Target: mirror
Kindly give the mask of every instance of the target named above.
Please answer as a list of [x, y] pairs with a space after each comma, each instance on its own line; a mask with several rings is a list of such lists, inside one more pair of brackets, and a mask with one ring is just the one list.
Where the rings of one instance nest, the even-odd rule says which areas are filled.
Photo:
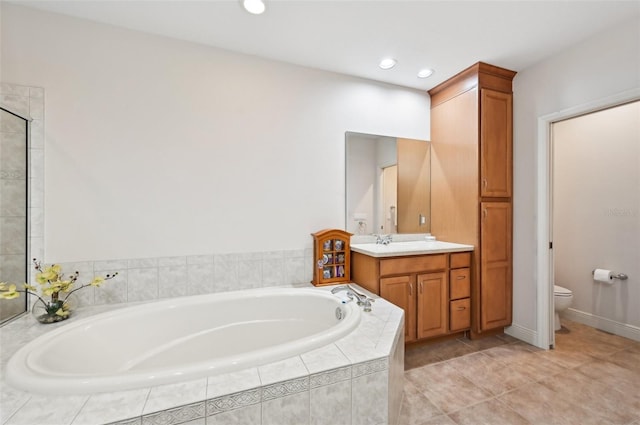
[[351, 132], [345, 134], [346, 158], [346, 203], [346, 231], [357, 234], [430, 233], [430, 142], [426, 141]]

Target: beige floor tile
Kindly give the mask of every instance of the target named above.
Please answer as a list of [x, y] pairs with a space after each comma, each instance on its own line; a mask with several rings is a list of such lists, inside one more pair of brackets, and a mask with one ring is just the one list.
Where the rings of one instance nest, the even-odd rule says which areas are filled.
[[607, 360], [620, 366], [635, 372], [640, 373], [640, 352], [634, 352], [629, 350], [625, 350], [616, 353], [607, 358]]
[[605, 385], [592, 379], [576, 370], [570, 370], [544, 380], [539, 383], [557, 393], [558, 397], [590, 412], [593, 416], [608, 419], [617, 424], [628, 424], [640, 416], [640, 401], [634, 399], [633, 396], [622, 392], [613, 387]]
[[539, 352], [536, 348], [524, 343], [514, 343], [488, 349], [483, 351], [483, 353], [507, 365], [514, 364], [519, 362], [526, 361], [536, 352]]
[[495, 359], [483, 353], [476, 353], [455, 359], [449, 361], [461, 374], [481, 388], [490, 391], [493, 395], [498, 395], [533, 382], [533, 381], [515, 367], [506, 365]]
[[410, 381], [439, 408], [446, 413], [461, 409], [470, 405], [487, 399], [492, 397], [491, 393], [479, 387], [466, 378], [447, 362], [443, 362], [406, 372], [404, 376]]
[[610, 362], [602, 360], [595, 360], [591, 362], [576, 368], [577, 371], [606, 387], [613, 387], [640, 400], [640, 374]]
[[609, 424], [612, 423], [599, 417], [595, 417], [589, 412], [570, 403], [558, 396], [558, 394], [548, 388], [536, 383], [531, 385], [511, 392], [497, 398], [533, 424], [557, 425], [576, 424]]
[[449, 340], [451, 341], [446, 341], [438, 345], [435, 349], [438, 356], [443, 360], [447, 360], [479, 351], [480, 348], [472, 345], [463, 343], [459, 340]]
[[[412, 369], [405, 372], [405, 377], [414, 388], [407, 390], [402, 408], [405, 412], [403, 425], [503, 424], [566, 425], [640, 425], [640, 343], [614, 335], [574, 322], [563, 320], [564, 330], [556, 333], [556, 349], [545, 351], [503, 335], [474, 341], [463, 339], [420, 347], [411, 355], [407, 349], [407, 362]], [[437, 417], [439, 410], [447, 413]]]
[[575, 351], [565, 347], [566, 348], [559, 348], [538, 353], [539, 356], [556, 363], [562, 367], [567, 368], [573, 368], [589, 362], [593, 361], [593, 357], [581, 351]]
[[437, 417], [442, 416], [443, 412], [438, 408], [421, 392], [409, 381], [405, 380], [403, 399], [400, 414], [399, 425], [422, 425], [428, 420]]
[[545, 378], [561, 373], [566, 370], [566, 368], [538, 354], [534, 354], [534, 355], [515, 362], [510, 366], [533, 381], [538, 381]]
[[451, 419], [457, 424], [462, 425], [526, 425], [532, 423], [508, 407], [503, 403], [495, 399], [492, 399], [460, 410], [450, 414]]
[[632, 341], [632, 342], [627, 349], [629, 351], [635, 353], [640, 353], [640, 342], [634, 341]]
[[496, 338], [503, 340], [508, 343], [520, 342], [520, 340], [510, 335], [504, 334], [498, 334], [500, 335], [496, 335]]
[[504, 345], [510, 343], [517, 342], [518, 340], [508, 335], [502, 334], [503, 335], [493, 336], [472, 340], [464, 338], [465, 339], [459, 339], [459, 341], [466, 345], [470, 346], [477, 350], [484, 350], [495, 347]]
[[421, 425], [456, 425], [456, 424], [453, 420], [448, 417], [450, 416], [443, 415], [426, 421], [426, 422], [421, 423]]
[[580, 352], [596, 357], [605, 357], [619, 351], [624, 350], [633, 346], [634, 341], [615, 335], [594, 329], [589, 332], [585, 331], [575, 333], [571, 332], [567, 334], [560, 335], [556, 335], [556, 345], [558, 350]]
[[418, 347], [410, 347], [405, 350], [405, 371], [424, 366], [442, 361], [443, 359], [438, 356], [437, 350], [434, 350], [431, 345], [425, 345]]

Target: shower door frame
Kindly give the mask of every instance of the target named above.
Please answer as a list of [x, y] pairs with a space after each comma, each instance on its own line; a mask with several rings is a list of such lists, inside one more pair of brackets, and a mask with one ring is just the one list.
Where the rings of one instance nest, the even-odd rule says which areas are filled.
[[[29, 249], [30, 233], [30, 219], [29, 215], [30, 199], [30, 160], [29, 156], [30, 140], [30, 123], [32, 120], [31, 116], [21, 114], [12, 110], [6, 105], [0, 104], [0, 110], [5, 112], [24, 121], [25, 129], [25, 197], [24, 201], [25, 205], [25, 216], [24, 227], [25, 235], [24, 258], [24, 277], [23, 282], [29, 282], [29, 263], [30, 253]], [[29, 310], [29, 296], [25, 292], [24, 297], [24, 308], [21, 312], [5, 318], [0, 318], [0, 326], [1, 326], [26, 314]]]

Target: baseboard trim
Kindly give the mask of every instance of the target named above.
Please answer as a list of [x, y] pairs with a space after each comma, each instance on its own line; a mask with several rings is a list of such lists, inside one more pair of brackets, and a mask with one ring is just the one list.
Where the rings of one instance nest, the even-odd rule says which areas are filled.
[[538, 336], [537, 332], [531, 329], [521, 326], [517, 324], [513, 324], [505, 329], [505, 333], [524, 342], [544, 349], [548, 349], [550, 347], [539, 347], [538, 342]]
[[561, 314], [561, 316], [573, 321], [583, 324], [617, 335], [631, 339], [640, 342], [640, 327], [635, 326], [623, 323], [572, 308], [569, 308]]

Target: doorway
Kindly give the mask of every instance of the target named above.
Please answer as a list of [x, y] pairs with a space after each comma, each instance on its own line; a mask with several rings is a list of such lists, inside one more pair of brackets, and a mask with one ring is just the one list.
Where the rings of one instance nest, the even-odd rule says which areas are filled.
[[[640, 97], [640, 88], [629, 91], [538, 118], [538, 148], [537, 207], [538, 215], [537, 238], [537, 274], [538, 278], [537, 313], [537, 333], [534, 344], [544, 349], [555, 346], [553, 285], [555, 281], [554, 268], [554, 249], [560, 241], [554, 241], [553, 235], [554, 189], [553, 191], [554, 161], [552, 145], [554, 124], [601, 111], [605, 111], [618, 106], [638, 101]], [[587, 265], [587, 272], [579, 270], [583, 275], [578, 280], [588, 287], [594, 286], [591, 276], [591, 265]], [[610, 173], [615, 173], [616, 168], [615, 163], [603, 162], [601, 166]], [[609, 267], [596, 265], [607, 263], [600, 254], [595, 254], [599, 258], [592, 260], [595, 267]], [[611, 324], [611, 321], [599, 320], [595, 327], [601, 327], [602, 323]], [[590, 166], [599, 166], [599, 158], [592, 161]], [[577, 299], [577, 306], [584, 306], [584, 299]], [[606, 214], [609, 208], [617, 209], [614, 205], [599, 211]], [[582, 214], [580, 209], [576, 209], [573, 213], [578, 217]], [[606, 329], [611, 332], [619, 334], [620, 327], [616, 329]], [[602, 150], [606, 145], [606, 140], [600, 140]], [[590, 229], [582, 229], [583, 233], [588, 233]], [[556, 173], [562, 172], [556, 168]]]
[[[640, 185], [640, 100], [556, 122], [551, 125], [552, 175], [552, 275], [554, 284], [572, 292], [554, 300], [566, 303], [569, 298], [571, 305], [562, 313], [574, 321], [616, 334], [623, 334], [624, 330], [615, 328], [640, 325], [640, 289], [636, 288], [640, 271], [636, 261], [640, 255]], [[631, 280], [608, 279], [604, 282], [595, 282], [592, 273], [596, 268], [616, 270], [631, 275]]]

